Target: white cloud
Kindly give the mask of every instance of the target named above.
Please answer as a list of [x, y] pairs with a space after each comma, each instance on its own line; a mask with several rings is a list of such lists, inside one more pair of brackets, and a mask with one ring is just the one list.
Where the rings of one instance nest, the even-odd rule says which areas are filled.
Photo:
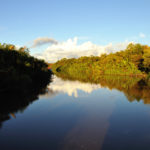
[[40, 53], [38, 53], [34, 54], [34, 56], [40, 59], [44, 59], [49, 62], [55, 62], [60, 59], [65, 58], [77, 58], [81, 56], [91, 56], [89, 55], [99, 56], [104, 53], [116, 52], [117, 51], [125, 49], [126, 47], [130, 42], [126, 41], [122, 43], [118, 43], [113, 45], [114, 44], [110, 43], [109, 44], [104, 46], [100, 45], [97, 45], [89, 41], [85, 42], [81, 44], [78, 44], [78, 38], [76, 37], [72, 39], [68, 39], [67, 41], [61, 42], [60, 42], [57, 44], [50, 45], [44, 52]]
[[143, 33], [140, 33], [139, 36], [141, 38], [145, 38], [147, 36]]

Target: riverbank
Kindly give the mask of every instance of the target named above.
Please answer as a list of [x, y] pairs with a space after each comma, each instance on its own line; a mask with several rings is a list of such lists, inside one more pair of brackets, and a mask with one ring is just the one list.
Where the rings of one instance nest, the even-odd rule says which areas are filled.
[[0, 89], [0, 93], [5, 92], [9, 92], [16, 91], [25, 93], [28, 91], [32, 90], [33, 87], [37, 86], [41, 86], [41, 87], [45, 86], [50, 82], [52, 73], [48, 68], [48, 66], [46, 62], [42, 60], [37, 59], [30, 55], [28, 49], [24, 48], [16, 49], [14, 45], [6, 44], [2, 44], [4, 45], [0, 45]]
[[54, 73], [59, 74], [59, 73], [63, 74], [67, 74], [69, 76], [82, 76], [85, 74], [89, 76], [93, 76], [95, 78], [99, 77], [101, 75], [117, 75], [122, 76], [120, 75], [129, 76], [138, 76], [145, 77], [149, 74], [150, 70], [150, 60], [149, 62], [150, 54], [150, 47], [146, 45], [134, 44], [129, 44], [126, 49], [115, 53], [105, 54], [104, 54], [100, 56], [88, 56], [90, 57], [84, 56], [76, 59], [76, 58], [67, 59], [65, 58], [58, 61], [52, 65], [52, 69]]

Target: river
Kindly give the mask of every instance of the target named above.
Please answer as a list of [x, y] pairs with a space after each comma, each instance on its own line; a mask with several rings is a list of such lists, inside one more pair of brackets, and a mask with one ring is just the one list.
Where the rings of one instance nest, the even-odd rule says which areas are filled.
[[99, 84], [95, 83], [66, 80], [54, 76], [53, 81], [48, 86], [46, 93], [36, 96], [34, 101], [22, 107], [12, 106], [15, 107], [15, 111], [6, 106], [0, 113], [0, 149], [3, 150], [142, 150], [150, 150], [150, 102], [149, 89], [139, 81], [126, 83], [124, 79], [122, 84], [119, 80], [118, 84], [114, 85], [112, 80], [105, 82], [102, 80]]

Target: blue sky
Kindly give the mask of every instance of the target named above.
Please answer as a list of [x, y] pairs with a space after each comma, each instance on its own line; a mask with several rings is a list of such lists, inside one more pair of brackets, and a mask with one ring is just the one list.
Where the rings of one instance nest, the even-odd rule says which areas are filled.
[[0, 42], [10, 43], [18, 45], [25, 45], [29, 42], [39, 37], [50, 37], [58, 40], [59, 41], [64, 41], [70, 38], [79, 37], [81, 43], [82, 42], [88, 40], [96, 44], [105, 45], [111, 42], [114, 43], [122, 42], [126, 40], [139, 42], [145, 44], [149, 44], [150, 38], [150, 23], [149, 19], [150, 13], [150, 0], [1, 0], [0, 3], [1, 8], [0, 11]]

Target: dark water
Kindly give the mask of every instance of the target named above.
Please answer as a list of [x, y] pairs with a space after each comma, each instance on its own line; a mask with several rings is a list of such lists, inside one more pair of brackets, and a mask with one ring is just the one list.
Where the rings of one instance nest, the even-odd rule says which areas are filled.
[[[0, 149], [3, 150], [142, 150], [149, 150], [150, 148], [150, 89], [148, 84], [139, 79], [107, 78], [103, 78], [98, 84], [75, 81], [63, 80], [59, 78], [55, 77], [52, 83], [48, 87], [47, 93], [40, 95], [39, 97], [35, 94], [27, 97], [28, 101], [23, 101], [17, 97], [18, 101], [13, 103], [14, 97], [10, 97], [12, 101], [5, 104], [1, 103], [0, 118]], [[1, 97], [1, 101], [5, 101], [5, 97]]]

